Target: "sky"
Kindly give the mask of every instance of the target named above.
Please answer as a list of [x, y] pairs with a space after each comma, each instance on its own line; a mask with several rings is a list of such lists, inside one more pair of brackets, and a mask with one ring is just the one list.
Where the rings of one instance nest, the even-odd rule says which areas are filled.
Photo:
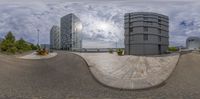
[[82, 22], [83, 26], [82, 32], [83, 38], [83, 47], [88, 48], [99, 48], [120, 47], [124, 47], [124, 14], [131, 12], [153, 12], [163, 14], [169, 16], [169, 36], [170, 46], [185, 46], [185, 42], [188, 37], [192, 36], [196, 36], [200, 37], [200, 1], [196, 0], [100, 0], [51, 0], [0, 0], [0, 38], [4, 37], [8, 31], [12, 31], [17, 39], [22, 38], [28, 41], [37, 44], [37, 31], [39, 28], [40, 40], [40, 44], [47, 44], [50, 42], [49, 38], [50, 34], [50, 30], [53, 25], [60, 26], [60, 18], [70, 13], [74, 13], [75, 15], [79, 17]]

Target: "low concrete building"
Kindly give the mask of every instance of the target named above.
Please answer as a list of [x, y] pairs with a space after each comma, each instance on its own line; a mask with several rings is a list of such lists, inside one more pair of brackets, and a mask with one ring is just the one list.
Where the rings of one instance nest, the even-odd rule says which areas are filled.
[[200, 48], [200, 38], [198, 37], [188, 37], [186, 41], [186, 45], [187, 49], [194, 50], [196, 50]]
[[128, 55], [148, 55], [161, 54], [167, 51], [169, 43], [169, 20], [168, 16], [167, 16], [160, 14], [149, 12], [137, 12], [133, 13], [126, 13], [124, 17], [125, 25], [125, 43], [125, 54]]

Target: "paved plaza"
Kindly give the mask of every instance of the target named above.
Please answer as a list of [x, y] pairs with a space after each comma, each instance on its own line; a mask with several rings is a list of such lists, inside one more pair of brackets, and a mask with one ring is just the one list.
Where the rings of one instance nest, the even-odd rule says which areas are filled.
[[52, 58], [43, 60], [26, 60], [4, 55], [0, 55], [0, 99], [199, 99], [200, 95], [200, 71], [200, 55], [198, 54], [192, 53], [181, 55], [178, 64], [175, 69], [171, 76], [161, 85], [157, 86], [153, 88], [142, 90], [124, 90], [107, 87], [96, 81], [93, 76], [92, 76], [86, 63], [80, 56], [73, 54], [65, 52], [58, 52], [58, 55]]
[[111, 54], [109, 53], [76, 53], [84, 58], [88, 64], [90, 70], [96, 79], [104, 85], [116, 88], [125, 89], [143, 89], [153, 87], [158, 85], [165, 81], [170, 75], [174, 69], [177, 63], [179, 58], [179, 54], [178, 53], [168, 54], [149, 56], [137, 56], [129, 55], [119, 56], [115, 53]]

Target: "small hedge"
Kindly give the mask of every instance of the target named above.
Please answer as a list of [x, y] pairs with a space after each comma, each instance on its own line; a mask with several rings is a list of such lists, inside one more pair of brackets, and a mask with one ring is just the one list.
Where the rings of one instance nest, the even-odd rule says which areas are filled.
[[122, 56], [123, 54], [123, 49], [117, 49], [116, 51], [119, 56]]
[[113, 53], [113, 49], [110, 48], [109, 51], [109, 53], [113, 54], [111, 53]]
[[178, 51], [178, 48], [174, 47], [170, 47], [169, 46], [168, 51], [174, 52]]

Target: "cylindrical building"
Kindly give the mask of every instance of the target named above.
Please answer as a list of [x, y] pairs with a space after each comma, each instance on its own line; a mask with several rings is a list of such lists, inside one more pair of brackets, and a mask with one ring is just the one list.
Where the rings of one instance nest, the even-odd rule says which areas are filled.
[[188, 37], [186, 41], [186, 46], [188, 49], [195, 50], [200, 48], [200, 38], [198, 37]]
[[167, 16], [160, 14], [149, 12], [137, 12], [133, 13], [126, 13], [124, 17], [125, 19], [125, 42], [125, 54], [128, 55], [150, 55], [161, 54], [167, 51], [169, 43], [169, 20], [168, 16]]

